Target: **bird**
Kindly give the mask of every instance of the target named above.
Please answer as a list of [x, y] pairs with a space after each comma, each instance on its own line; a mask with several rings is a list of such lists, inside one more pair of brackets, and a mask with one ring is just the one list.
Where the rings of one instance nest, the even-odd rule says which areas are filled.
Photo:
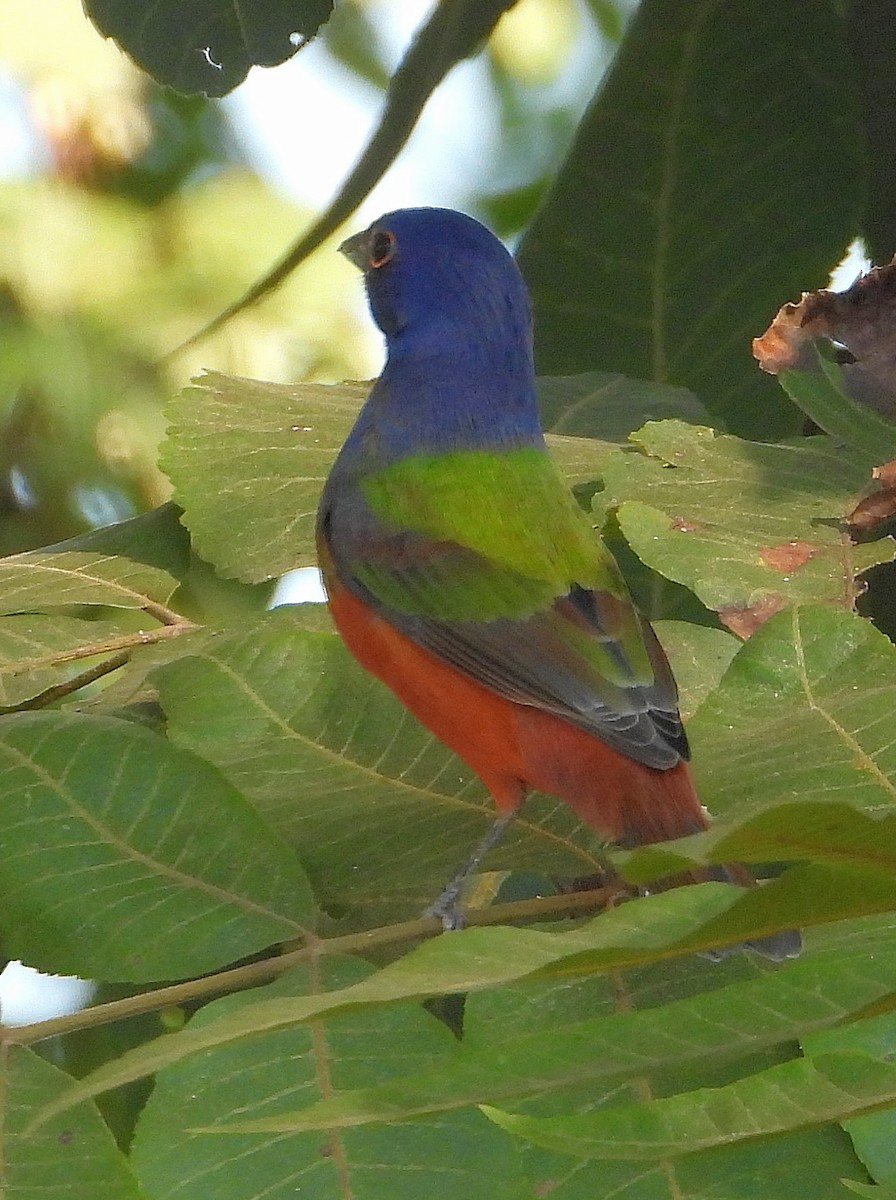
[[[531, 302], [511, 253], [484, 225], [463, 213], [441, 208], [407, 208], [385, 214], [339, 248], [363, 273], [369, 308], [386, 341], [386, 361], [324, 483], [315, 527], [319, 560], [333, 624], [353, 657], [389, 687], [416, 718], [469, 765], [491, 794], [499, 817], [432, 909], [450, 928], [460, 923], [457, 899], [464, 880], [509, 825], [533, 789], [559, 798], [605, 840], [627, 848], [681, 837], [708, 828], [708, 818], [695, 790], [673, 672], [653, 628], [635, 606], [617, 565], [548, 453], [536, 402]], [[747, 943], [771, 959], [795, 954], [799, 935], [791, 930]], [[743, 867], [709, 870], [701, 877], [753, 882]]]

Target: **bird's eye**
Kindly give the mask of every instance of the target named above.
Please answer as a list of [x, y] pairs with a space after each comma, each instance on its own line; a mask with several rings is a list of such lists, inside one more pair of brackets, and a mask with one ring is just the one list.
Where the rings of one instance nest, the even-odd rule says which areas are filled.
[[396, 242], [395, 234], [388, 230], [378, 230], [371, 239], [369, 253], [369, 268], [376, 269], [382, 267], [391, 260], [394, 254]]

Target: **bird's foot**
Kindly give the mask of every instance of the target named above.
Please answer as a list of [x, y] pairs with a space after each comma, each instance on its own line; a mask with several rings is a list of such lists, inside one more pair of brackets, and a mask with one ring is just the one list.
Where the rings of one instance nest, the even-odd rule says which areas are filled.
[[444, 932], [462, 929], [467, 925], [464, 911], [459, 901], [460, 888], [452, 881], [435, 900], [424, 911], [424, 916], [437, 918], [441, 921]]
[[465, 928], [466, 922], [459, 898], [468, 879], [474, 873], [489, 850], [499, 841], [515, 818], [517, 810], [513, 810], [498, 817], [478, 844], [469, 859], [455, 876], [445, 887], [432, 904], [428, 906], [423, 915], [427, 917], [438, 917], [441, 921], [445, 931]]

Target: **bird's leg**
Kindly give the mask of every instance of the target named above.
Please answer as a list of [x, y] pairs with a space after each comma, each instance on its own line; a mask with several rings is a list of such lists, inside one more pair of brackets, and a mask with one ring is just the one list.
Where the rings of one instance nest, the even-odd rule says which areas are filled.
[[476, 870], [485, 856], [502, 838], [516, 817], [519, 810], [518, 808], [498, 816], [477, 845], [469, 858], [446, 886], [442, 890], [437, 898], [424, 912], [424, 916], [433, 916], [441, 919], [445, 931], [463, 928], [465, 923], [463, 912], [458, 902], [459, 897], [465, 883]]

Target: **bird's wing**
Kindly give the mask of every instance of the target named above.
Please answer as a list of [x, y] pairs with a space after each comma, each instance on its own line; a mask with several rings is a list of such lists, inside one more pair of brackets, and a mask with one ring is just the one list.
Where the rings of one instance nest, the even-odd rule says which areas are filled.
[[[411, 478], [376, 478], [360, 491], [341, 494], [337, 483], [324, 498], [319, 532], [326, 571], [416, 643], [507, 699], [554, 713], [597, 736], [635, 760], [656, 768], [672, 767], [689, 752], [678, 712], [676, 687], [665, 656], [649, 625], [637, 614], [613, 559], [599, 541], [545, 454], [518, 450], [515, 458], [466, 452], [418, 464]], [[467, 462], [444, 462], [473, 456], [473, 471]]]

